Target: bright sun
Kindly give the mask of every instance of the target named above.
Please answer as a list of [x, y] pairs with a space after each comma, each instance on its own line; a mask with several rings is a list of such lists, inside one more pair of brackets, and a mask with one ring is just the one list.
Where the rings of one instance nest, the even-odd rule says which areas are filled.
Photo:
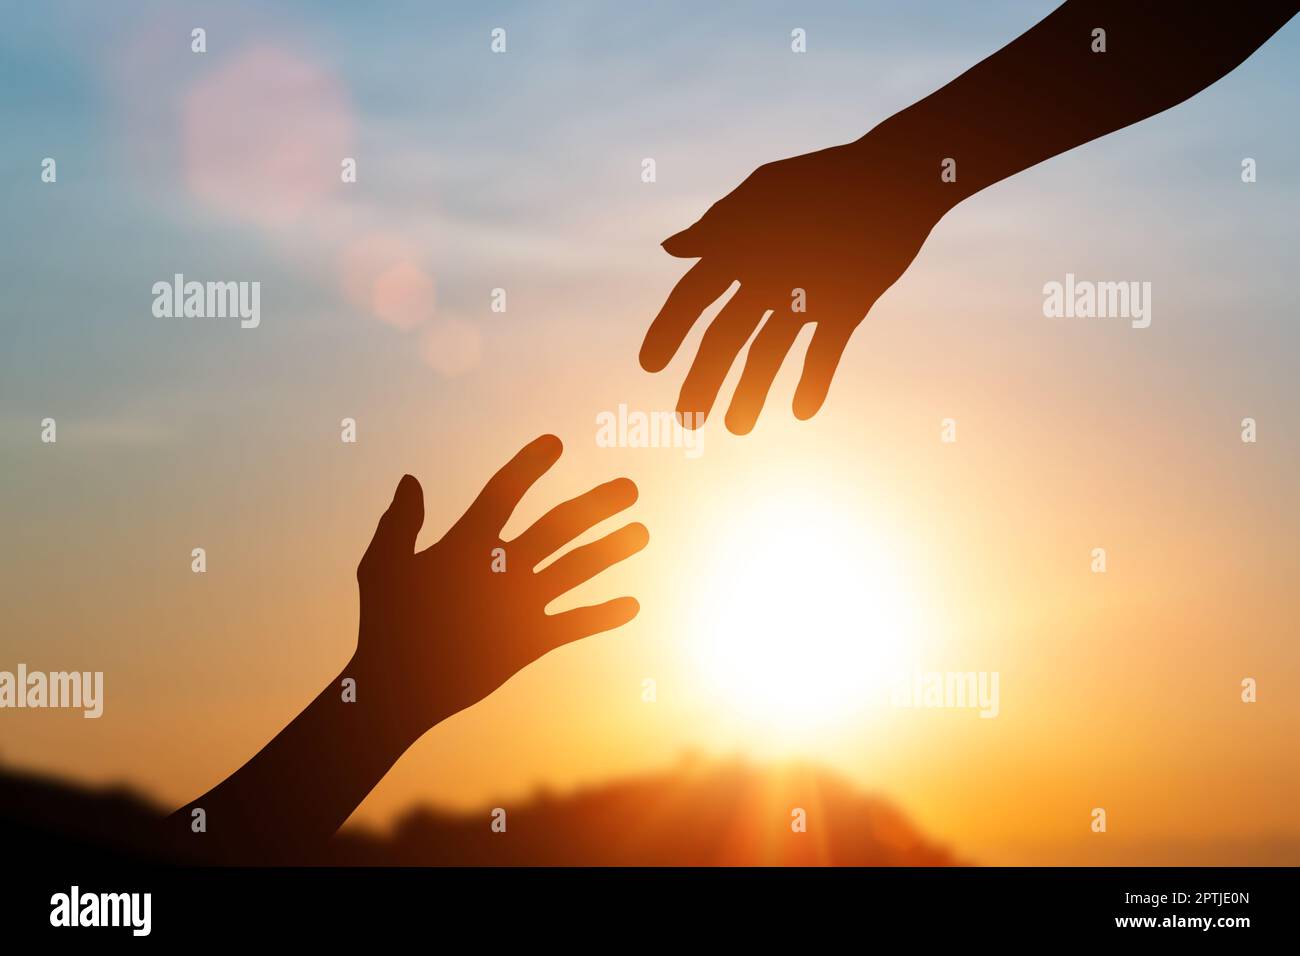
[[847, 723], [855, 713], [887, 697], [890, 684], [911, 658], [913, 622], [906, 580], [895, 554], [858, 518], [830, 508], [824, 498], [796, 502], [788, 495], [744, 511], [711, 538], [718, 547], [701, 568], [700, 588], [693, 615], [699, 626], [691, 641], [703, 675], [719, 704], [776, 737], [790, 738], [825, 729], [829, 722]]

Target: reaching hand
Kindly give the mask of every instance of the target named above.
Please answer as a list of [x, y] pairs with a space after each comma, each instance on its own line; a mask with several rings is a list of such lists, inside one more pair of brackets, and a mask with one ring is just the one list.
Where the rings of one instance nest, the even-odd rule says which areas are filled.
[[468, 511], [440, 541], [419, 553], [413, 549], [424, 518], [421, 485], [410, 475], [403, 477], [358, 568], [361, 606], [360, 634], [354, 666], [368, 684], [376, 682], [399, 707], [393, 716], [418, 735], [437, 721], [482, 699], [522, 668], [555, 647], [629, 622], [639, 611], [637, 600], [628, 596], [550, 616], [543, 611], [553, 600], [646, 546], [649, 532], [636, 522], [567, 554], [537, 573], [534, 567], [596, 524], [628, 508], [637, 498], [637, 486], [625, 477], [610, 481], [554, 508], [522, 534], [506, 543], [500, 533], [524, 493], [557, 461], [563, 448], [558, 438], [546, 434], [527, 445], [489, 481]]
[[[938, 162], [922, 169], [878, 131], [857, 142], [763, 165], [693, 225], [662, 243], [671, 256], [701, 258], [676, 285], [647, 333], [639, 357], [646, 371], [657, 372], [667, 365], [700, 315], [738, 279], [740, 287], [708, 327], [680, 393], [677, 410], [688, 426], [704, 422], [736, 357], [767, 314], [751, 347], [725, 422], [732, 433], [747, 434], [754, 426], [775, 376], [804, 323], [816, 323], [793, 405], [796, 417], [807, 420], [822, 406], [835, 370], [850, 336], [880, 295], [906, 270], [941, 214]], [[806, 311], [796, 311], [800, 289]]]
[[430, 726], [488, 695], [512, 675], [556, 646], [622, 625], [636, 616], [640, 606], [630, 596], [549, 616], [544, 610], [553, 600], [646, 546], [647, 530], [636, 522], [568, 553], [536, 573], [537, 565], [598, 523], [628, 508], [637, 498], [637, 487], [627, 479], [613, 480], [556, 507], [513, 541], [501, 541], [500, 532], [528, 488], [557, 461], [562, 451], [560, 440], [547, 434], [531, 442], [489, 481], [472, 506], [440, 541], [417, 554], [414, 546], [424, 518], [422, 490], [413, 476], [403, 477], [358, 568], [362, 616], [357, 651], [341, 675], [266, 746], [223, 782], [171, 815], [165, 835], [170, 851], [190, 857], [260, 863], [309, 861], [400, 757]]

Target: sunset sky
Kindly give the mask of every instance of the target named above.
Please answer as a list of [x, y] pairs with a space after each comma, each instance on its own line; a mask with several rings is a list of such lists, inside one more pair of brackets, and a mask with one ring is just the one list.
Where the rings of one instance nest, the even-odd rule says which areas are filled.
[[[0, 762], [89, 782], [126, 782], [177, 806], [236, 770], [341, 670], [357, 638], [356, 564], [404, 471], [424, 484], [427, 546], [460, 515], [487, 478], [530, 438], [553, 431], [567, 450], [508, 526], [514, 534], [555, 503], [619, 474], [636, 480], [650, 546], [567, 601], [635, 594], [643, 610], [630, 626], [558, 650], [420, 740], [360, 808], [355, 819], [380, 826], [417, 800], [467, 807], [665, 768], [689, 752], [820, 763], [894, 802], [929, 836], [982, 863], [1300, 863], [1298, 576], [1300, 431], [1295, 278], [1300, 30], [1293, 22], [1229, 77], [1172, 111], [1043, 164], [977, 195], [950, 213], [854, 337], [821, 414], [800, 423], [789, 412], [799, 362], [788, 361], [754, 433], [739, 439], [711, 420], [701, 451], [598, 447], [595, 417], [603, 411], [672, 409], [703, 325], [663, 374], [642, 372], [636, 355], [647, 326], [686, 265], [658, 247], [762, 163], [854, 139], [1013, 39], [1053, 9], [1054, 2], [824, 3], [797, 13], [775, 3], [621, 5], [563, 1], [468, 12], [417, 2], [329, 8], [303, 3], [6, 4], [0, 34], [0, 201], [5, 209], [0, 397], [0, 669], [104, 670], [106, 713], [0, 711]], [[1000, 714], [891, 707], [883, 669], [999, 672]], [[1066, 277], [1151, 282], [1152, 323], [1043, 317], [1043, 285]], [[173, 277], [261, 282], [261, 321], [154, 318], [150, 288]], [[1094, 806], [1110, 817], [1103, 841], [1087, 829]], [[489, 53], [490, 30], [508, 30], [509, 54]], [[340, 183], [341, 158], [357, 158], [358, 183]], [[343, 417], [357, 419], [358, 443], [338, 440]], [[58, 444], [39, 441], [44, 417], [58, 420]], [[190, 573], [193, 547], [207, 549], [208, 573]], [[1259, 703], [1240, 702], [1244, 677], [1258, 680]], [[792, 28], [807, 30], [808, 53], [790, 53]], [[193, 27], [206, 28], [208, 53], [189, 51]], [[42, 158], [57, 159], [57, 184], [40, 182]], [[1241, 182], [1242, 157], [1258, 161], [1258, 182]], [[495, 287], [508, 290], [507, 313], [488, 309]], [[1258, 442], [1241, 442], [1242, 418], [1258, 421]], [[940, 441], [942, 419], [957, 420], [957, 442]], [[1096, 547], [1107, 549], [1107, 573], [1089, 569]], [[644, 157], [656, 159], [657, 182], [640, 181]], [[782, 696], [796, 678], [815, 692]]]

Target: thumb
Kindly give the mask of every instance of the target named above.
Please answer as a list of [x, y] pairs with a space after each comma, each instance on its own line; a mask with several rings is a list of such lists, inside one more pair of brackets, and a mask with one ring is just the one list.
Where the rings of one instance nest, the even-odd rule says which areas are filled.
[[413, 553], [417, 536], [422, 526], [424, 515], [422, 488], [418, 481], [408, 473], [400, 480], [389, 508], [381, 517], [363, 561], [408, 556]]
[[701, 225], [704, 220], [702, 219], [692, 226], [669, 237], [661, 243], [661, 247], [672, 256], [680, 258], [695, 258], [703, 256], [705, 252]]
[[725, 238], [729, 230], [728, 223], [736, 221], [735, 205], [731, 194], [713, 203], [695, 223], [663, 241], [660, 246], [672, 256], [682, 258], [697, 258], [705, 256]]

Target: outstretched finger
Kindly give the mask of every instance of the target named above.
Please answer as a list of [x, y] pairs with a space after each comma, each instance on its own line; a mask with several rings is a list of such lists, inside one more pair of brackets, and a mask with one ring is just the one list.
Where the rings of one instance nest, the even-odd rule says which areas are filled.
[[546, 630], [548, 642], [552, 648], [599, 633], [617, 628], [631, 621], [639, 611], [639, 603], [633, 597], [621, 597], [596, 605], [577, 608], [550, 617], [550, 627]]
[[535, 439], [522, 449], [490, 479], [474, 502], [466, 512], [463, 521], [494, 534], [499, 534], [526, 491], [559, 459], [563, 449], [562, 443], [556, 436], [547, 434]]
[[680, 391], [677, 409], [687, 427], [697, 427], [704, 422], [736, 357], [763, 317], [765, 299], [750, 287], [743, 285], [712, 322], [701, 340], [698, 352]]
[[575, 549], [538, 573], [536, 583], [549, 600], [559, 596], [593, 578], [600, 573], [643, 549], [649, 541], [648, 529], [640, 523], [632, 523], [592, 543]]
[[733, 279], [729, 272], [702, 260], [694, 265], [676, 284], [647, 332], [640, 351], [640, 363], [647, 372], [661, 371], [670, 361], [701, 314], [731, 286]]
[[596, 487], [581, 495], [557, 505], [510, 543], [510, 550], [519, 554], [531, 567], [602, 521], [628, 508], [638, 499], [638, 489], [634, 482], [626, 478], [619, 478]]
[[819, 322], [806, 354], [802, 376], [796, 390], [793, 406], [794, 415], [801, 420], [807, 420], [817, 413], [826, 399], [833, 376], [857, 323], [825, 324]]
[[764, 324], [748, 349], [741, 378], [732, 399], [726, 418], [726, 425], [731, 432], [738, 435], [748, 434], [753, 428], [784, 360], [805, 323], [790, 314], [772, 314]]

